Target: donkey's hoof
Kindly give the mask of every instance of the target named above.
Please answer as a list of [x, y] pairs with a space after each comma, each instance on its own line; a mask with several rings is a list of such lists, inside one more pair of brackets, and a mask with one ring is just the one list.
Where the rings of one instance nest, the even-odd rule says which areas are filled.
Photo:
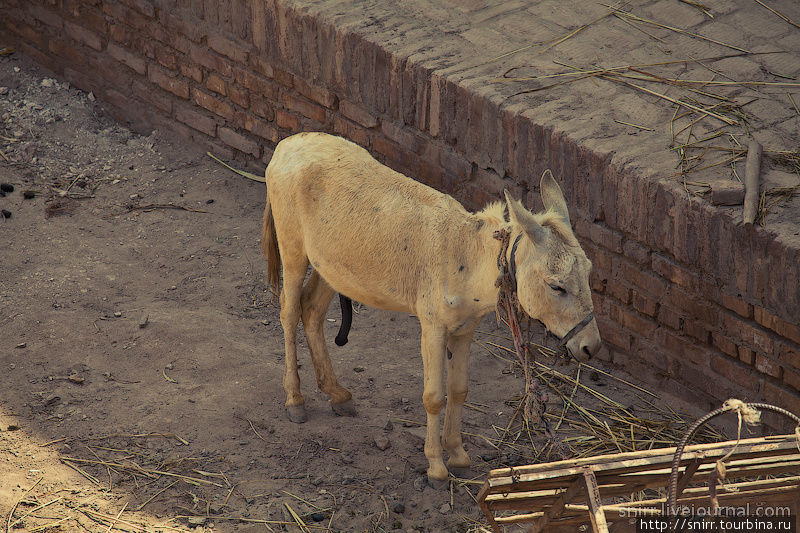
[[444, 479], [438, 479], [432, 478], [429, 473], [428, 478], [428, 485], [434, 489], [440, 491], [447, 490], [449, 487], [449, 480], [446, 476]]
[[339, 416], [343, 416], [356, 417], [356, 410], [352, 398], [340, 403], [335, 403], [331, 402], [331, 407], [334, 413]]
[[307, 421], [307, 417], [305, 408], [303, 404], [295, 405], [287, 406], [286, 409], [287, 415], [290, 421], [294, 423], [299, 424], [303, 423]]

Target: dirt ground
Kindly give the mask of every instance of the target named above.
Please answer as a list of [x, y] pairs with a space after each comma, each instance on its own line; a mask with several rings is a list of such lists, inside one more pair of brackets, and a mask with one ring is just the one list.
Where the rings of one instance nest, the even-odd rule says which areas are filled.
[[[310, 531], [477, 531], [483, 521], [474, 499], [489, 468], [534, 461], [523, 446], [499, 443], [507, 434], [528, 439], [511, 416], [523, 385], [519, 374], [497, 346], [493, 357], [486, 347], [506, 334], [488, 316], [480, 330], [483, 344], [472, 347], [469, 408], [465, 411], [465, 443], [475, 465], [443, 489], [427, 486], [422, 445], [424, 415], [418, 325], [414, 317], [364, 308], [356, 314], [348, 346], [330, 349], [342, 383], [353, 391], [358, 417], [336, 418], [316, 387], [307, 353], [300, 354], [309, 421], [295, 426], [284, 417], [282, 384], [283, 349], [278, 310], [265, 286], [266, 266], [258, 251], [265, 185], [242, 178], [212, 161], [200, 150], [164, 131], [140, 136], [115, 123], [92, 97], [52, 77], [18, 53], [0, 60], [0, 181], [15, 186], [0, 202], [12, 217], [0, 220], [0, 496], [0, 525], [15, 531], [63, 530], [196, 531], [295, 531], [301, 519]], [[630, 389], [605, 374], [584, 371], [580, 380], [624, 403], [631, 401]], [[328, 322], [327, 338], [334, 337], [340, 315], [335, 301]], [[530, 451], [543, 442], [540, 435], [532, 436]], [[576, 374], [575, 366], [560, 367], [561, 373]]]

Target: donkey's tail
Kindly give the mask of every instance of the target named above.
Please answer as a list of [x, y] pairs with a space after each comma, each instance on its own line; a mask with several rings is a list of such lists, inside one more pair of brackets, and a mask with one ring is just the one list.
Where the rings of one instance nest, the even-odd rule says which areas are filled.
[[262, 254], [267, 258], [268, 266], [268, 282], [276, 293], [279, 289], [281, 262], [280, 254], [269, 195], [267, 193], [265, 210], [263, 220], [261, 247]]

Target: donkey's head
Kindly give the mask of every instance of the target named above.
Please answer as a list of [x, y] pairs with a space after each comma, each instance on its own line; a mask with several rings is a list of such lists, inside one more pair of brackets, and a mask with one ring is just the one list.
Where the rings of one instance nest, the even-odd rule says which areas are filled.
[[531, 317], [539, 320], [553, 333], [566, 341], [566, 348], [571, 355], [581, 361], [587, 360], [600, 349], [601, 341], [596, 322], [592, 317], [593, 309], [589, 279], [591, 263], [580, 246], [571, 229], [567, 207], [562, 191], [548, 169], [542, 176], [540, 188], [545, 212], [534, 215], [506, 192], [506, 198], [512, 229], [512, 242], [521, 235], [515, 250], [509, 245], [509, 256], [515, 255], [518, 300], [526, 313]]

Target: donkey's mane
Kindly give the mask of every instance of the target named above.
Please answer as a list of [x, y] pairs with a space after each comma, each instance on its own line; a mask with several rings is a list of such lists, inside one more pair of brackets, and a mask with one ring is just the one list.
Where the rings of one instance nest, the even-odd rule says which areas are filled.
[[[574, 234], [568, 221], [561, 214], [551, 209], [546, 211], [534, 214], [533, 216], [537, 223], [544, 227], [550, 228], [562, 241], [569, 246], [580, 246]], [[496, 225], [504, 225], [508, 223], [506, 216], [506, 204], [502, 201], [496, 201], [489, 204], [482, 210], [476, 213], [477, 217], [489, 224]]]

